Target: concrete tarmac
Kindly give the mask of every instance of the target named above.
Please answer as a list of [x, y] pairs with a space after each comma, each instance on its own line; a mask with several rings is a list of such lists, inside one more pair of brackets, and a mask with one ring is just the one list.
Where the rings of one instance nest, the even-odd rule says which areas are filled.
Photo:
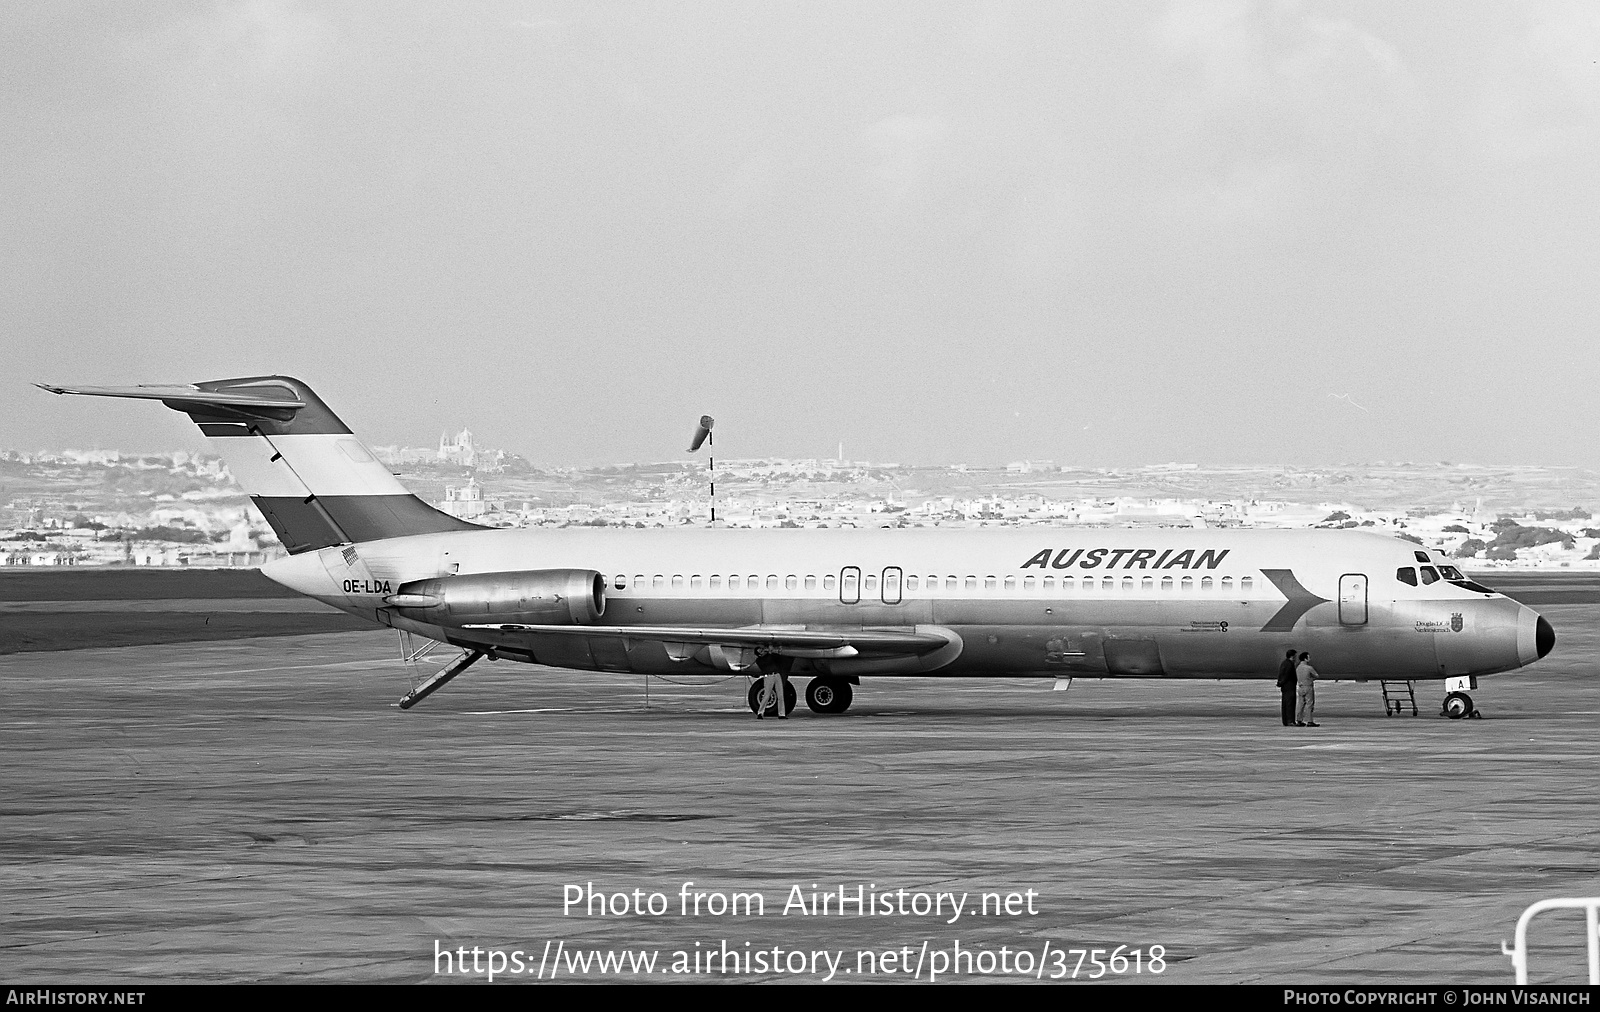
[[[1281, 728], [1271, 684], [1081, 680], [1065, 694], [1038, 680], [867, 679], [848, 715], [755, 721], [744, 706], [742, 679], [685, 687], [633, 678], [483, 662], [408, 713], [392, 705], [410, 684], [390, 633], [350, 633], [1, 656], [0, 977], [19, 982], [437, 981], [483, 977], [438, 974], [437, 949], [523, 950], [524, 980], [559, 942], [563, 979], [639, 979], [638, 975], [573, 970], [573, 951], [659, 949], [655, 981], [821, 981], [828, 967], [791, 972], [664, 973], [677, 953], [784, 951], [843, 953], [834, 980], [900, 980], [902, 958], [927, 979], [932, 952], [992, 953], [943, 980], [997, 980], [1001, 946], [1049, 978], [1078, 964], [1055, 950], [1165, 947], [1164, 970], [1105, 976], [1131, 982], [1510, 983], [1511, 966], [1499, 949], [1525, 906], [1547, 896], [1600, 895], [1600, 704], [1594, 603], [1544, 606], [1560, 637], [1554, 655], [1527, 671], [1488, 678], [1474, 695], [1485, 720], [1442, 720], [1439, 683], [1419, 684], [1422, 717], [1384, 717], [1377, 684], [1326, 683], [1319, 689], [1319, 729]], [[965, 916], [781, 914], [792, 886], [815, 889], [968, 893]], [[1584, 980], [1582, 914], [1553, 913], [1534, 922], [1532, 980]], [[563, 912], [566, 886], [662, 896], [666, 915]], [[693, 892], [761, 892], [765, 916], [680, 912], [683, 883]], [[973, 914], [982, 893], [1028, 892], [1008, 913]], [[882, 954], [908, 948], [886, 973]]]

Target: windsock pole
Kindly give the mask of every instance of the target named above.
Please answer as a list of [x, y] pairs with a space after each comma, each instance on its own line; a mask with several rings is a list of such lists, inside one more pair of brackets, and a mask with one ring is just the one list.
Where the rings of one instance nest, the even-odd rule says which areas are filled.
[[708, 446], [708, 475], [710, 490], [711, 523], [715, 523], [715, 477], [714, 439], [712, 432], [714, 420], [710, 415], [702, 415], [688, 449], [688, 453], [694, 453], [703, 445]]

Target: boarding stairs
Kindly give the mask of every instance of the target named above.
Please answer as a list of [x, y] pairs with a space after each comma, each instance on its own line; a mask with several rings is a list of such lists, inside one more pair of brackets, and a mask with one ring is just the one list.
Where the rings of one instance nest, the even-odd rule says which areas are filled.
[[1413, 681], [1381, 680], [1380, 684], [1387, 716], [1402, 715], [1408, 706], [1412, 717], [1418, 716], [1418, 712]]

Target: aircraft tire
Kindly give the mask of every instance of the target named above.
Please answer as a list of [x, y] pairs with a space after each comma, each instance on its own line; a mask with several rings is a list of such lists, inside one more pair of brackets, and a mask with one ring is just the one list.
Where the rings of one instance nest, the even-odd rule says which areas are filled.
[[[747, 693], [747, 702], [751, 713], [757, 712], [764, 679], [756, 678], [751, 684]], [[785, 713], [792, 712], [796, 706], [797, 698], [797, 693], [792, 683], [786, 678], [782, 680], [784, 696]], [[769, 710], [769, 716], [777, 715]]]
[[1451, 692], [1446, 695], [1443, 708], [1443, 715], [1451, 719], [1460, 719], [1472, 716], [1476, 711], [1470, 695], [1463, 692]]
[[834, 714], [841, 713], [848, 709], [853, 699], [853, 692], [849, 683], [845, 681], [819, 677], [811, 679], [806, 688], [806, 702], [809, 709], [818, 714]]

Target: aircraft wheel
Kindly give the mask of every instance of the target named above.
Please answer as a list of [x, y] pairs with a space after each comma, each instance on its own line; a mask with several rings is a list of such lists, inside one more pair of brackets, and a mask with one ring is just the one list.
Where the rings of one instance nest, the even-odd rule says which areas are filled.
[[1445, 697], [1443, 711], [1443, 715], [1453, 719], [1460, 719], [1471, 716], [1476, 712], [1470, 695], [1463, 692], [1451, 692]]
[[[751, 713], [757, 712], [764, 682], [763, 678], [756, 678], [751, 684], [747, 693], [747, 702]], [[794, 710], [797, 699], [797, 693], [791, 682], [787, 679], [783, 679], [784, 707], [784, 712], [788, 713]], [[776, 716], [775, 711], [769, 707], [768, 716]]]
[[853, 694], [850, 684], [844, 681], [827, 678], [814, 678], [807, 684], [806, 695], [807, 706], [814, 712], [821, 714], [834, 714], [844, 712], [852, 702]]

